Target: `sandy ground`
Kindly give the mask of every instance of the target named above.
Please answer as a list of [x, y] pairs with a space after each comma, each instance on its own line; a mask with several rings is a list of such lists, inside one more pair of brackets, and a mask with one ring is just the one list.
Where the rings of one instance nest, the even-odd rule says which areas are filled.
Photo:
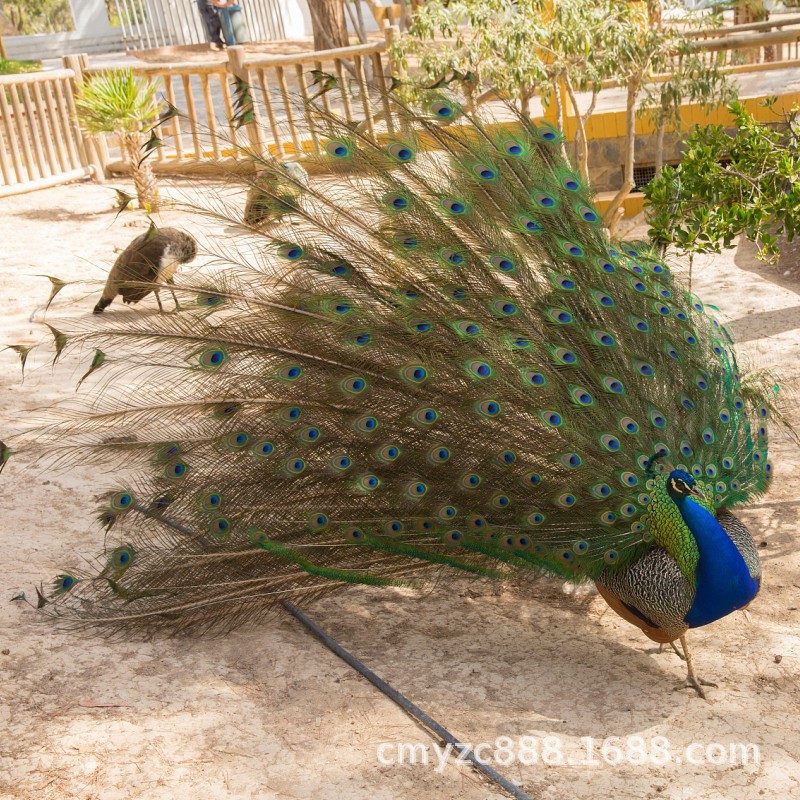
[[[206, 640], [111, 641], [57, 632], [15, 596], [100, 549], [101, 533], [92, 520], [92, 496], [104, 479], [83, 467], [57, 474], [26, 471], [12, 460], [0, 480], [2, 588], [0, 599], [0, 753], [0, 798], [104, 800], [202, 798], [420, 798], [479, 800], [506, 796], [452, 759], [438, 772], [432, 738], [311, 636], [295, 620], [280, 615], [226, 637]], [[752, 609], [751, 624], [739, 613], [690, 635], [700, 672], [718, 683], [706, 702], [672, 688], [685, 674], [674, 653], [657, 654], [649, 641], [607, 609], [598, 595], [565, 593], [558, 584], [544, 583], [524, 591], [513, 586], [459, 580], [430, 591], [355, 589], [308, 606], [309, 613], [346, 647], [461, 738], [474, 744], [524, 736], [549, 737], [548, 764], [496, 766], [535, 798], [712, 800], [800, 797], [800, 717], [798, 711], [800, 559], [794, 534], [800, 497], [799, 451], [789, 440], [778, 438], [771, 448], [777, 474], [771, 495], [741, 513], [761, 545], [767, 584]], [[147, 225], [135, 212], [115, 220], [111, 188], [82, 183], [1, 201], [0, 342], [36, 341], [44, 334], [28, 317], [47, 298], [48, 282], [34, 274], [100, 279], [120, 248]], [[781, 367], [788, 385], [800, 374], [800, 296], [792, 277], [756, 264], [745, 246], [737, 252], [699, 260], [695, 269], [695, 289], [732, 321], [744, 354], [762, 367]], [[18, 429], [17, 411], [42, 406], [70, 391], [76, 376], [36, 368], [22, 385], [15, 353], [0, 352], [0, 433]], [[427, 746], [430, 764], [381, 765], [376, 752], [384, 742], [384, 761], [396, 761], [398, 742]], [[177, 223], [196, 233], [213, 233], [206, 222], [168, 210], [160, 224]], [[622, 763], [609, 764], [600, 751], [607, 737], [622, 737]], [[741, 743], [758, 745], [761, 763], [744, 764], [728, 747]], [[654, 736], [666, 737], [671, 758], [665, 766], [652, 763]], [[644, 736], [646, 763], [636, 765], [636, 739]], [[596, 764], [588, 763], [585, 737], [592, 737]], [[689, 753], [702, 763], [687, 763], [686, 746], [701, 744]], [[81, 307], [88, 313], [96, 298], [88, 294]], [[50, 313], [66, 312], [60, 297]]]

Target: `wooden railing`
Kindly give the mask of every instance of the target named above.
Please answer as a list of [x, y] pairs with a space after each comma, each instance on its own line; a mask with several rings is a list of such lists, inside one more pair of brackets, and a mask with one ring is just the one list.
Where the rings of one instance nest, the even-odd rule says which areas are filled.
[[[253, 87], [253, 99], [256, 124], [249, 129], [250, 145], [262, 151], [268, 150], [277, 157], [295, 155], [312, 150], [318, 153], [320, 145], [307, 101], [323, 87], [309, 85], [307, 77], [311, 68], [333, 76], [344, 91], [334, 93], [341, 105], [334, 107], [328, 93], [321, 94], [319, 101], [326, 114], [334, 113], [352, 123], [359, 117], [369, 135], [374, 135], [373, 101], [370, 90], [374, 86], [380, 95], [385, 94], [388, 69], [382, 55], [387, 51], [387, 43], [382, 42], [332, 50], [320, 51], [301, 56], [276, 56], [245, 60], [235, 48], [230, 59], [232, 72]], [[291, 100], [292, 94], [303, 101], [299, 106]], [[301, 130], [310, 138], [302, 139]], [[284, 118], [286, 125], [282, 127], [280, 123]]]
[[74, 93], [75, 72], [71, 69], [0, 77], [0, 173], [4, 182], [0, 187], [0, 197], [66, 182], [92, 173], [98, 166], [91, 144], [82, 134], [75, 120]]
[[704, 59], [709, 62], [713, 62], [730, 72], [744, 71], [753, 65], [782, 65], [797, 62], [800, 58], [800, 16], [794, 15], [766, 21], [690, 32], [686, 36], [691, 39], [693, 49], [702, 52]]
[[[255, 151], [286, 160], [319, 151], [320, 144], [306, 103], [323, 87], [310, 79], [311, 70], [318, 70], [334, 77], [344, 91], [336, 93], [336, 106], [326, 92], [318, 98], [322, 108], [352, 122], [359, 120], [370, 135], [374, 133], [373, 101], [385, 88], [388, 71], [387, 41], [332, 50], [282, 56], [246, 56], [242, 47], [230, 47], [227, 60], [214, 62], [137, 65], [133, 72], [157, 84], [158, 93], [182, 113], [154, 131], [165, 144], [156, 151], [153, 166], [156, 171], [189, 172], [203, 171], [202, 161], [231, 162], [241, 160], [241, 147], [246, 146]], [[238, 127], [234, 121], [236, 100], [234, 86], [237, 78], [249, 85], [254, 123]], [[130, 168], [120, 160], [110, 160], [106, 166], [111, 172], [126, 171]], [[102, 68], [85, 68], [82, 77], [101, 74]], [[115, 141], [110, 137], [109, 142], [113, 151]]]

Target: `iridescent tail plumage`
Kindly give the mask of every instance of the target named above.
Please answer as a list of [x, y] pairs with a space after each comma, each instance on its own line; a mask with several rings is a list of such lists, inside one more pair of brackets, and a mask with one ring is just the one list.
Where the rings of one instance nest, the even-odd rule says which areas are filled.
[[773, 402], [771, 384], [741, 372], [717, 310], [688, 295], [669, 267], [643, 245], [610, 242], [587, 187], [562, 158], [559, 133], [502, 107], [503, 122], [464, 111], [452, 97], [433, 91], [417, 109], [388, 96], [393, 121], [374, 139], [318, 107], [321, 154], [308, 160], [309, 182], [258, 156], [256, 185], [281, 211], [273, 228], [251, 227], [221, 199], [211, 210], [240, 226], [230, 243], [229, 264], [208, 277], [178, 280], [183, 310], [172, 315], [86, 320], [68, 339], [102, 354], [103, 391], [36, 434], [48, 454], [135, 468], [136, 477], [110, 490], [99, 512], [110, 541], [98, 575], [64, 569], [47, 606], [54, 614], [116, 628], [136, 620], [171, 627], [227, 628], [258, 616], [282, 598], [298, 599], [349, 584], [414, 584], [446, 568], [492, 576], [539, 569], [580, 581], [631, 565], [662, 542], [650, 509], [661, 478], [651, 459], [657, 453], [702, 481], [712, 509], [720, 511], [764, 492], [770, 476], [766, 424]]

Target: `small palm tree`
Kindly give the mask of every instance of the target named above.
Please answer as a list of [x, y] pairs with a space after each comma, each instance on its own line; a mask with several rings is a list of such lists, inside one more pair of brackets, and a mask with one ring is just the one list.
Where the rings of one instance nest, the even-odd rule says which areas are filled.
[[89, 79], [82, 85], [76, 100], [78, 118], [82, 126], [92, 135], [112, 133], [118, 135], [123, 152], [130, 164], [140, 207], [152, 212], [158, 209], [158, 195], [155, 178], [149, 163], [142, 155], [142, 128], [159, 114], [161, 105], [156, 96], [156, 86], [141, 78], [135, 77], [130, 69], [115, 69]]

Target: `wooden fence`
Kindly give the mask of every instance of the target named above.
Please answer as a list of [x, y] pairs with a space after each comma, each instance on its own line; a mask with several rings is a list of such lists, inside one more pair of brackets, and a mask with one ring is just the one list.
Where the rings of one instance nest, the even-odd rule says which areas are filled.
[[76, 74], [72, 68], [46, 72], [18, 75], [0, 76], [0, 172], [4, 181], [0, 188], [0, 197], [66, 182], [95, 173], [102, 178], [99, 152], [90, 138], [83, 135], [75, 119], [74, 95]]
[[729, 72], [745, 71], [753, 65], [762, 65], [769, 70], [770, 63], [776, 67], [800, 63], [800, 15], [792, 15], [761, 22], [689, 32], [686, 36], [691, 39], [693, 49], [700, 51], [707, 62], [715, 62]]
[[[228, 48], [228, 60], [201, 64], [191, 63], [137, 65], [135, 72], [158, 85], [159, 94], [182, 112], [182, 116], [173, 118], [155, 131], [165, 144], [155, 152], [154, 170], [184, 173], [203, 171], [202, 161], [235, 161], [241, 158], [240, 146], [249, 146], [260, 153], [269, 153], [278, 158], [295, 158], [319, 149], [320, 145], [305, 101], [314, 96], [320, 87], [309, 83], [310, 70], [319, 70], [334, 76], [345, 89], [338, 105], [334, 107], [327, 94], [320, 96], [321, 107], [350, 121], [362, 120], [368, 133], [374, 133], [373, 99], [374, 89], [385, 89], [389, 69], [386, 41], [333, 50], [283, 56], [245, 56], [242, 47]], [[256, 124], [237, 128], [233, 121], [235, 100], [233, 86], [235, 78], [245, 81], [250, 88]], [[105, 166], [112, 172], [127, 171], [128, 165], [113, 160]], [[102, 70], [86, 68], [83, 77], [99, 74]]]

